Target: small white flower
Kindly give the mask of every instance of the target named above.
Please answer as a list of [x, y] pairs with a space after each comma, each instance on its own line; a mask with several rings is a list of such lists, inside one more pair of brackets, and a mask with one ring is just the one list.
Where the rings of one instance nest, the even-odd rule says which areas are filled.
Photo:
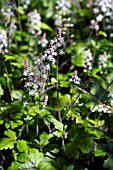
[[108, 97], [111, 97], [113, 100], [113, 93], [109, 93]]
[[24, 107], [29, 103], [25, 101], [24, 104], [23, 102]]
[[98, 110], [98, 112], [102, 112], [107, 113], [108, 109], [106, 105], [104, 103], [103, 105], [99, 105]]
[[47, 64], [45, 67], [47, 71], [50, 71], [50, 64]]
[[93, 11], [95, 14], [99, 13], [99, 9], [98, 8], [94, 8]]
[[32, 90], [30, 91], [29, 92], [29, 96], [34, 96], [35, 92]]
[[31, 86], [32, 85], [28, 82], [27, 81], [24, 87], [28, 87], [27, 88]]
[[112, 99], [110, 105], [113, 106], [113, 101]]
[[60, 51], [59, 49], [59, 54], [62, 55], [66, 54], [65, 53], [62, 48]]
[[[101, 68], [106, 68], [107, 64], [106, 65], [107, 59], [107, 55], [105, 51], [103, 54], [99, 56], [99, 60], [98, 67]], [[103, 74], [103, 70], [102, 69], [100, 73]]]
[[96, 18], [96, 19], [98, 22], [102, 21], [102, 20], [104, 16], [101, 14], [99, 14]]

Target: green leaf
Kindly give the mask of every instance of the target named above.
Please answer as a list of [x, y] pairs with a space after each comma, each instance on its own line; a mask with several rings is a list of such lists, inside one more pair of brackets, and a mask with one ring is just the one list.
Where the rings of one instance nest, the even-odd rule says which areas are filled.
[[27, 152], [28, 150], [27, 142], [23, 140], [19, 141], [18, 140], [17, 147], [20, 153], [21, 152]]
[[51, 80], [50, 84], [53, 85], [55, 85], [57, 81], [56, 79], [52, 77]]
[[5, 77], [0, 77], [0, 83], [5, 87], [7, 87], [7, 81]]
[[16, 140], [17, 136], [16, 138], [16, 133], [9, 129], [8, 130], [7, 132], [6, 130], [4, 134], [10, 138], [2, 138], [0, 142], [0, 150], [6, 149], [10, 148], [8, 149], [12, 149], [13, 148], [15, 143], [18, 142]]
[[12, 90], [12, 97], [15, 99], [22, 99], [22, 95], [21, 91], [17, 90]]
[[39, 111], [39, 105], [35, 105], [35, 106], [30, 107], [29, 111], [29, 115], [35, 116]]
[[8, 168], [8, 170], [20, 170], [19, 165], [19, 163], [17, 162], [12, 162], [11, 167]]
[[95, 128], [91, 127], [90, 129], [90, 126], [87, 130], [89, 134], [93, 135], [95, 139], [100, 139], [102, 135], [102, 132], [98, 131], [98, 128]]
[[82, 152], [83, 153], [89, 153], [90, 152], [92, 148], [94, 143], [92, 138], [82, 138], [79, 142], [79, 139], [77, 143], [79, 145], [77, 146]]
[[15, 56], [11, 56], [6, 54], [4, 56], [6, 61], [9, 60], [14, 60], [15, 58]]
[[113, 159], [110, 155], [107, 160], [104, 161], [103, 167], [105, 168], [109, 168], [109, 170], [113, 170]]
[[68, 94], [66, 94], [62, 96], [60, 102], [61, 106], [63, 106], [67, 105], [71, 103], [71, 96]]
[[[85, 51], [84, 47], [80, 46], [81, 47], [77, 46], [75, 49], [77, 48], [77, 53], [75, 58], [73, 60], [72, 58], [72, 63], [76, 65], [77, 66], [84, 66], [85, 62], [86, 55], [86, 51]], [[79, 47], [79, 48], [78, 49], [78, 47]]]
[[4, 93], [3, 89], [0, 84], [0, 95], [1, 97]]
[[79, 153], [75, 144], [74, 143], [70, 143], [66, 145], [66, 150], [68, 155], [74, 157], [76, 159], [80, 158], [79, 157]]
[[63, 133], [65, 132], [59, 131], [61, 132], [57, 131], [54, 131], [53, 134], [54, 135], [58, 137], [58, 138], [63, 136]]
[[73, 170], [74, 169], [74, 165], [71, 165], [67, 167], [67, 170]]
[[46, 162], [46, 159], [44, 163], [44, 161], [39, 164], [39, 169], [42, 170], [55, 170], [55, 168], [50, 164], [52, 163]]
[[41, 22], [40, 28], [43, 29], [48, 30], [52, 32], [54, 31], [52, 28], [45, 23]]
[[16, 8], [17, 12], [18, 12], [23, 15], [24, 14], [24, 10], [22, 6], [18, 6], [17, 10]]
[[19, 157], [18, 156], [18, 161], [21, 162], [23, 162], [19, 164], [21, 170], [22, 169], [28, 169], [36, 167], [38, 168], [40, 163], [43, 161], [44, 157], [43, 153], [41, 153], [36, 149], [30, 149], [28, 154], [21, 153]]
[[23, 121], [18, 119], [14, 120], [16, 121], [9, 121], [9, 123], [12, 129], [14, 129], [14, 128], [18, 127], [18, 126], [23, 124]]
[[101, 35], [105, 37], [107, 37], [107, 34], [103, 31], [100, 30], [99, 33], [99, 35]]
[[16, 140], [17, 136], [16, 138], [16, 133], [13, 131], [9, 129], [8, 130], [7, 132], [6, 130], [4, 134], [12, 139]]
[[17, 142], [11, 138], [2, 138], [0, 141], [0, 150], [6, 149], [5, 150], [9, 148], [10, 149], [14, 148], [14, 144]]
[[74, 136], [74, 142], [77, 148], [81, 150], [83, 154], [84, 153], [89, 153], [91, 151], [94, 144], [93, 140], [87, 132], [85, 132], [84, 127], [79, 127], [81, 128], [77, 127], [76, 130], [76, 134]]
[[44, 7], [48, 7], [48, 1], [47, 0], [43, 0], [42, 2]]
[[53, 119], [53, 124], [54, 124], [56, 129], [60, 131], [63, 131], [63, 123], [58, 121], [55, 119]]
[[95, 41], [91, 39], [90, 42], [93, 47], [96, 48], [96, 41]]
[[21, 51], [28, 50], [28, 46], [26, 45], [22, 45], [20, 48]]
[[95, 156], [105, 156], [106, 154], [106, 152], [104, 152], [100, 149], [97, 147], [94, 153]]
[[42, 133], [40, 136], [40, 145], [43, 146], [47, 145], [49, 143], [49, 139], [53, 137], [53, 135], [52, 134]]
[[70, 82], [66, 81], [60, 81], [60, 86], [63, 87], [69, 87]]

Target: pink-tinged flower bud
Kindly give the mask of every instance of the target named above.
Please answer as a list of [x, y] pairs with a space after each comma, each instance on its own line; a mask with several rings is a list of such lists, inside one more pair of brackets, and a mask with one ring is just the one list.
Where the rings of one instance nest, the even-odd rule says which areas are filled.
[[103, 132], [108, 132], [108, 126], [105, 126], [103, 130], [105, 131]]
[[78, 76], [78, 73], [76, 69], [74, 72], [74, 76], [73, 74], [72, 78], [69, 79], [69, 81], [73, 81], [77, 84], [80, 84], [81, 80]]
[[92, 148], [92, 151], [95, 151], [97, 147], [97, 143], [95, 142]]
[[10, 17], [11, 19], [10, 14], [7, 18], [7, 24], [6, 22], [7, 26], [10, 22]]
[[25, 69], [26, 70], [30, 69], [29, 68], [28, 61], [27, 59], [24, 61]]
[[60, 41], [61, 35], [61, 29], [62, 28], [58, 27], [57, 32], [57, 37], [58, 41]]
[[47, 104], [48, 100], [48, 96], [46, 95], [45, 95], [43, 103], [42, 104], [44, 108]]
[[67, 137], [67, 132], [64, 132], [63, 136], [65, 140]]
[[46, 38], [46, 33], [43, 33], [42, 38], [44, 41]]
[[53, 40], [50, 40], [49, 49], [50, 54], [52, 55], [53, 49]]
[[45, 48], [43, 47], [47, 47], [45, 46], [49, 43], [48, 42], [46, 38], [46, 33], [43, 33], [41, 40], [41, 42], [40, 42], [42, 47]]

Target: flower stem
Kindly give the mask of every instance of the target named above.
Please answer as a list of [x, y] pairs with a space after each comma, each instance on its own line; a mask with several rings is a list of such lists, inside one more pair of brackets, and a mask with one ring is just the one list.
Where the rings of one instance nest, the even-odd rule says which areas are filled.
[[60, 122], [62, 121], [61, 116], [60, 109], [60, 105], [59, 94], [59, 90], [58, 77], [58, 68], [59, 58], [59, 54], [57, 54], [56, 68], [56, 79], [57, 81], [56, 86], [57, 96], [57, 100], [58, 114], [58, 118]]

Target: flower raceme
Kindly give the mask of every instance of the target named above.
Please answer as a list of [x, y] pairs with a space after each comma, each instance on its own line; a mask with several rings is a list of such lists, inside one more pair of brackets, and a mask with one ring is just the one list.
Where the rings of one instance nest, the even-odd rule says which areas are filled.
[[[45, 84], [48, 80], [48, 75], [50, 71], [50, 68], [51, 64], [55, 64], [56, 62], [56, 56], [59, 55], [63, 55], [64, 53], [63, 47], [65, 46], [64, 40], [62, 36], [61, 35], [61, 30], [62, 29], [58, 28], [57, 33], [57, 37], [50, 41], [49, 48], [45, 51], [44, 55], [40, 56], [37, 56], [33, 64], [33, 67], [31, 68], [28, 63], [28, 60], [25, 61], [25, 68], [23, 73], [24, 77], [22, 80], [25, 80], [25, 86], [23, 86], [27, 89], [29, 96], [38, 96], [44, 93]], [[43, 105], [47, 103], [47, 97], [44, 101]]]
[[86, 56], [84, 68], [83, 72], [91, 71], [92, 69], [92, 58], [93, 60], [92, 54], [89, 48], [86, 52]]
[[63, 20], [61, 20], [65, 17], [64, 16], [71, 14], [71, 1], [69, 0], [68, 1], [64, 0], [56, 0], [56, 8], [55, 6], [56, 10], [55, 19], [55, 23], [53, 23], [57, 26], [63, 27]]
[[78, 76], [78, 73], [76, 69], [74, 72], [74, 74], [69, 80], [70, 82], [73, 81], [75, 82], [73, 83], [80, 84], [81, 80]]
[[0, 30], [0, 53], [4, 54], [2, 53], [8, 53], [8, 47], [7, 34], [5, 30]]
[[41, 33], [40, 24], [41, 26], [41, 17], [39, 13], [38, 13], [36, 9], [33, 9], [35, 10], [30, 12], [29, 11], [28, 16], [29, 30], [28, 30], [31, 34], [35, 35], [34, 34], [40, 35]]
[[100, 74], [101, 73], [102, 74], [106, 74], [107, 73], [106, 69], [107, 63], [106, 65], [107, 59], [107, 53], [105, 51], [103, 54], [99, 56], [99, 60], [98, 67], [101, 68]]
[[112, 29], [113, 23], [112, 25], [113, 15], [113, 1], [111, 0], [97, 0], [93, 1], [89, 0], [88, 4], [87, 2], [87, 7], [90, 8], [94, 9], [93, 10], [93, 14], [94, 12], [95, 19], [91, 21], [91, 28], [94, 29], [95, 29], [96, 33], [98, 33], [99, 27], [99, 23], [104, 21], [104, 26], [105, 24], [104, 28], [105, 30], [109, 30], [110, 31], [109, 35], [112, 39], [113, 37], [113, 33]]
[[64, 50], [63, 49], [64, 45], [65, 47], [65, 43], [63, 37], [61, 35], [61, 30], [58, 26], [57, 34], [57, 38], [54, 38], [54, 39], [50, 41], [49, 48], [47, 49], [42, 57], [43, 60], [46, 60], [52, 62], [52, 64], [55, 64], [56, 63], [56, 59], [55, 59], [57, 55], [61, 55], [61, 56], [65, 54]]

